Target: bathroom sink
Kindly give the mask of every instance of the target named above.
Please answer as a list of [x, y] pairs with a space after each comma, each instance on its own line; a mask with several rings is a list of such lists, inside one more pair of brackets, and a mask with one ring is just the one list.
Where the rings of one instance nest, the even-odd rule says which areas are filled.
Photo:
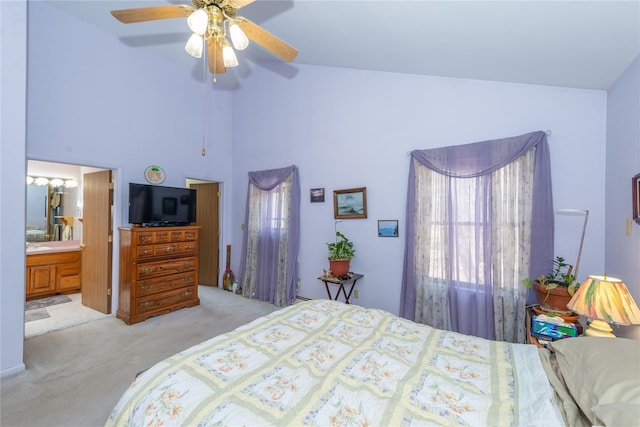
[[47, 246], [31, 246], [26, 249], [27, 252], [32, 252], [43, 251], [52, 249], [51, 247]]

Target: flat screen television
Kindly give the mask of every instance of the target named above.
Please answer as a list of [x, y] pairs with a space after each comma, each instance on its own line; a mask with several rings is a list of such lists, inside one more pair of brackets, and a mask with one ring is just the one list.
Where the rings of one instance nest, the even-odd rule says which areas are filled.
[[185, 188], [129, 183], [129, 223], [144, 226], [171, 226], [188, 225], [196, 220], [196, 190]]

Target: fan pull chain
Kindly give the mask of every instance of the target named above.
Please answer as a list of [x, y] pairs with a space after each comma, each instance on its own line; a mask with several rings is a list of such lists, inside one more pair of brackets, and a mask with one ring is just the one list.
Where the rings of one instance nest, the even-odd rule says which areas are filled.
[[[215, 64], [213, 72], [213, 83], [216, 83], [217, 81], [217, 63], [218, 65], [217, 58], [217, 53], [218, 49], [213, 49], [214, 63]], [[217, 39], [213, 40], [217, 43], [218, 43]]]

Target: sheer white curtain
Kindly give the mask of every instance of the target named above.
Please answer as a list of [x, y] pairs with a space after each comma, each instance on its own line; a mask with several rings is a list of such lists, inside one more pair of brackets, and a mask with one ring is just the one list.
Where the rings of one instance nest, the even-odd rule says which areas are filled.
[[527, 289], [522, 285], [522, 278], [527, 277], [531, 229], [531, 206], [533, 163], [533, 150], [491, 174], [470, 178], [452, 178], [416, 164], [415, 266], [416, 290], [415, 320], [439, 328], [483, 336], [483, 324], [495, 332], [495, 339], [521, 342], [524, 338], [520, 312], [524, 313]]
[[533, 215], [532, 206], [533, 194], [534, 150], [530, 150], [518, 159], [498, 170], [492, 174], [492, 221], [491, 225], [492, 245], [492, 270], [493, 306], [495, 339], [516, 342], [525, 342], [524, 318], [527, 289], [522, 283], [522, 279], [528, 276], [530, 268], [532, 226], [531, 222]]
[[295, 298], [295, 286], [297, 274], [297, 257], [299, 242], [299, 191], [296, 192], [297, 183], [295, 170], [275, 185], [269, 185], [267, 189], [261, 188], [253, 182], [249, 183], [247, 204], [245, 240], [243, 247], [243, 259], [241, 284], [244, 296], [271, 302], [278, 306], [289, 305]]

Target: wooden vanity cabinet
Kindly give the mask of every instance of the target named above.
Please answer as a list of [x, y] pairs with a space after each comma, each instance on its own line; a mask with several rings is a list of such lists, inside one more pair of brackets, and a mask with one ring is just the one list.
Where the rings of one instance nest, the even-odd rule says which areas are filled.
[[39, 266], [27, 267], [27, 299], [29, 299], [48, 294], [55, 293], [55, 273], [56, 269], [55, 265], [41, 265]]
[[129, 324], [139, 323], [149, 317], [167, 313], [181, 308], [199, 305], [198, 289], [199, 235], [200, 226], [184, 226], [182, 227], [169, 227], [147, 228], [140, 227], [120, 228], [120, 262], [119, 307], [116, 316]]
[[29, 254], [26, 256], [26, 298], [27, 300], [49, 296], [61, 293], [72, 293], [81, 291], [81, 262], [82, 254], [81, 250], [71, 251]]

